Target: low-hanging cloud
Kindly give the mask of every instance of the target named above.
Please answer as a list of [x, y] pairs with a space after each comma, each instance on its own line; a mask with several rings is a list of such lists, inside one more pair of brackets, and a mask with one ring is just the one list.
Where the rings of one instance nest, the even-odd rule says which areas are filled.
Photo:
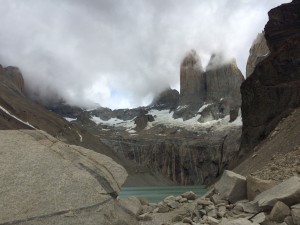
[[0, 7], [1, 18], [0, 43], [0, 63], [6, 66], [11, 65], [18, 66], [22, 71], [25, 78], [26, 88], [30, 94], [47, 101], [60, 96], [71, 104], [86, 106], [93, 102], [114, 108], [131, 107], [149, 103], [152, 97], [169, 86], [179, 89], [179, 66], [182, 58], [188, 50], [195, 49], [201, 57], [204, 66], [206, 65], [212, 53], [222, 51], [237, 58], [238, 65], [244, 73], [249, 49], [258, 32], [262, 31], [268, 19], [267, 12], [272, 8], [289, 0], [189, 0], [185, 1], [177, 0], [83, 0], [2, 0]]

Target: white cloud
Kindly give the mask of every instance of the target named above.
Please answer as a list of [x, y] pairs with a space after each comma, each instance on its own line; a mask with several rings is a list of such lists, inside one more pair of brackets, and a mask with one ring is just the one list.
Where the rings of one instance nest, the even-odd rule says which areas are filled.
[[27, 89], [32, 93], [37, 93], [46, 100], [56, 95], [61, 96], [73, 104], [85, 105], [94, 100], [102, 105], [115, 108], [136, 106], [148, 103], [152, 97], [169, 85], [178, 88], [179, 84], [179, 68], [180, 62], [185, 53], [192, 48], [196, 49], [202, 59], [203, 65], [207, 64], [211, 53], [215, 51], [224, 51], [229, 54], [236, 57], [240, 69], [244, 72], [249, 49], [258, 32], [262, 31], [264, 26], [268, 19], [267, 12], [272, 8], [289, 0], [214, 0], [209, 1], [199, 0], [167, 0], [163, 1], [159, 0], [57, 0], [2, 0], [0, 7], [2, 24], [0, 34], [0, 63], [6, 65], [14, 65], [20, 67], [24, 75]]

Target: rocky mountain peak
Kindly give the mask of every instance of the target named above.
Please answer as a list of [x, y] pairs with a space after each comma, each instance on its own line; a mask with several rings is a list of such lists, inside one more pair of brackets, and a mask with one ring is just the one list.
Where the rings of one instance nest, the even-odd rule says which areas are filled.
[[228, 99], [229, 102], [236, 103], [236, 105], [240, 105], [241, 99], [240, 95], [239, 88], [244, 79], [244, 78], [241, 72], [238, 68], [235, 59], [231, 59], [230, 61], [226, 62], [222, 54], [213, 54], [207, 67], [206, 72], [206, 88], [207, 92], [206, 97], [206, 102], [217, 102], [223, 99]]
[[291, 109], [296, 108], [300, 106], [300, 66], [299, 62], [300, 54], [300, 1], [294, 1], [291, 3], [285, 4], [273, 9], [269, 13], [269, 20], [265, 28], [265, 37], [271, 53], [260, 63], [255, 67], [254, 71], [248, 79], [241, 85], [242, 101], [243, 131], [242, 148], [244, 153], [255, 146], [269, 135], [283, 117], [286, 117]]
[[187, 67], [191, 67], [193, 68], [195, 67], [200, 69], [203, 70], [202, 67], [201, 59], [200, 58], [196, 51], [193, 49], [191, 50], [187, 53], [185, 57], [182, 61], [181, 66], [181, 68]]
[[270, 51], [269, 49], [266, 41], [264, 32], [258, 34], [251, 47], [249, 52], [249, 56], [247, 61], [246, 72], [246, 77], [249, 77], [253, 72], [257, 64], [263, 60], [265, 58], [266, 58]]
[[17, 90], [21, 92], [24, 92], [24, 80], [21, 71], [20, 72], [19, 68], [10, 66], [8, 67], [3, 68], [1, 64], [0, 67], [0, 77], [1, 75], [10, 80]]
[[203, 104], [205, 95], [205, 81], [204, 74], [199, 55], [197, 54], [195, 50], [190, 50], [185, 57], [182, 62], [180, 68], [180, 94], [179, 105], [197, 105], [197, 107]]
[[279, 49], [283, 44], [287, 42], [287, 39], [291, 40], [292, 39], [298, 39], [300, 35], [300, 13], [299, 15], [300, 7], [300, 0], [295, 0], [292, 2], [287, 4], [283, 4], [269, 11], [268, 16], [269, 14], [269, 20], [265, 27], [265, 37], [267, 41], [268, 46], [271, 51]]
[[153, 107], [157, 109], [174, 109], [177, 107], [179, 99], [179, 93], [178, 91], [174, 89], [168, 88], [162, 92], [156, 97], [154, 99], [150, 106], [151, 107]]

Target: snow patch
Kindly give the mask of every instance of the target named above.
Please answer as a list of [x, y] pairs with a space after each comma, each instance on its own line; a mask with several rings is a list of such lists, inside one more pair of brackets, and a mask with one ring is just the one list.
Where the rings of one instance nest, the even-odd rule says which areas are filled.
[[3, 111], [7, 114], [14, 118], [20, 122], [34, 129], [37, 129], [29, 123], [27, 122], [25, 122], [17, 117], [8, 112], [6, 109], [1, 106], [0, 105], [0, 109]]
[[200, 113], [206, 108], [211, 105], [213, 104], [206, 104], [202, 106], [198, 111], [198, 113]]
[[179, 106], [178, 105], [177, 110], [181, 110], [189, 107], [187, 106], [189, 105], [185, 105], [183, 106]]
[[131, 134], [137, 133], [136, 132], [135, 130], [130, 130], [132, 129], [128, 130], [128, 128], [126, 131]]
[[80, 139], [80, 142], [84, 141], [83, 140], [83, 138], [81, 134], [77, 131], [76, 131]]
[[65, 117], [63, 118], [69, 122], [77, 120], [78, 119], [74, 118]]
[[135, 128], [136, 124], [135, 126], [134, 120], [121, 120], [117, 118], [112, 118], [106, 121], [105, 121], [98, 117], [93, 116], [91, 119], [91, 120], [97, 124], [105, 125], [115, 127], [124, 127], [130, 130], [131, 129]]

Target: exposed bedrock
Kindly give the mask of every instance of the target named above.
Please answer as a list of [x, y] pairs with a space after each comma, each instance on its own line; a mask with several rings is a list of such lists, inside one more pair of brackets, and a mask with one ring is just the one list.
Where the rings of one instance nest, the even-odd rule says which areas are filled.
[[22, 75], [19, 69], [20, 68], [10, 66], [5, 68], [3, 68], [0, 64], [0, 76], [4, 76], [11, 81], [14, 85], [16, 89], [17, 90], [23, 93], [24, 91], [24, 80]]
[[246, 70], [246, 77], [249, 77], [253, 72], [257, 64], [267, 57], [270, 51], [269, 49], [264, 35], [265, 35], [264, 32], [258, 34], [251, 47], [249, 52], [249, 56], [247, 61]]
[[0, 152], [1, 156], [0, 171], [0, 192], [5, 194], [0, 194], [0, 206], [1, 210], [0, 219], [0, 224], [21, 224], [28, 225], [51, 224], [71, 225], [78, 224], [138, 224], [134, 216], [130, 214], [118, 204], [116, 199], [121, 187], [126, 180], [127, 174], [124, 168], [108, 157], [85, 148], [64, 143], [42, 131], [34, 130], [8, 130], [0, 132]]
[[[205, 122], [209, 120], [214, 120], [223, 118], [233, 110], [237, 112], [240, 107], [241, 103], [240, 87], [242, 82], [245, 80], [241, 72], [238, 68], [234, 58], [230, 61], [224, 58], [222, 54], [213, 54], [207, 67], [205, 72], [203, 72], [199, 57], [193, 49], [184, 59], [181, 65], [180, 72], [180, 89], [179, 106], [174, 113], [174, 118], [182, 117], [184, 121], [191, 118], [197, 114], [201, 114], [201, 118], [200, 122]], [[204, 113], [199, 112], [199, 109], [206, 104], [209, 104], [209, 108], [206, 108]]]
[[173, 110], [177, 108], [179, 100], [179, 93], [178, 91], [174, 89], [169, 88], [159, 94], [153, 101], [150, 105], [151, 109], [152, 107], [159, 110], [168, 109]]
[[204, 73], [201, 62], [200, 58], [195, 50], [191, 50], [186, 56], [183, 60], [180, 66], [180, 101], [179, 105], [192, 105], [196, 104], [200, 106], [204, 102], [205, 96], [205, 86]]
[[241, 86], [242, 102], [243, 129], [242, 144], [242, 150], [241, 154], [251, 149], [267, 136], [276, 126], [281, 119], [289, 114], [289, 111], [300, 106], [300, 2], [295, 0], [291, 3], [282, 5], [269, 11], [269, 21], [265, 27], [265, 35], [269, 48], [271, 52], [268, 57], [258, 64], [252, 74]]
[[[162, 137], [158, 136], [150, 138], [148, 137], [122, 137], [102, 140], [119, 154], [142, 165], [147, 166], [154, 173], [161, 174], [170, 179], [175, 183], [182, 184], [205, 184], [209, 183], [216, 177], [221, 174], [238, 152], [240, 143], [241, 128], [237, 127], [232, 127], [222, 131], [216, 131], [209, 133], [204, 133], [196, 135], [189, 134], [189, 137]], [[136, 171], [141, 174], [144, 171]]]

